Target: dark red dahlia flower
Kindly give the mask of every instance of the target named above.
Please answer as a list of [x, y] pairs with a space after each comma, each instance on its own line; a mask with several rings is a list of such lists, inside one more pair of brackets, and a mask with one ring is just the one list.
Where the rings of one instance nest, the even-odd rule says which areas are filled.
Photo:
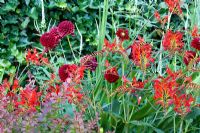
[[52, 49], [56, 47], [58, 43], [58, 41], [54, 35], [50, 33], [44, 33], [40, 38], [40, 42], [44, 47], [48, 49]]
[[191, 43], [191, 46], [196, 49], [199, 50], [200, 50], [200, 37], [196, 37], [195, 39], [194, 37]]
[[61, 21], [63, 22], [59, 23], [58, 27], [58, 31], [60, 35], [61, 38], [62, 36], [62, 38], [67, 35], [71, 35], [69, 34], [74, 35], [74, 29], [75, 29], [74, 25], [71, 21], [65, 20], [66, 21]]
[[121, 41], [128, 40], [129, 38], [129, 34], [127, 29], [118, 29], [116, 33], [116, 34], [119, 38]]
[[113, 83], [116, 82], [119, 78], [119, 77], [116, 67], [112, 67], [112, 68], [106, 70], [105, 75], [104, 73], [104, 77], [109, 83]]
[[184, 56], [183, 60], [186, 65], [190, 65], [188, 64], [195, 58], [196, 54], [194, 51], [186, 51], [184, 55]]
[[74, 64], [70, 65], [71, 64], [64, 64], [66, 65], [62, 65], [59, 69], [59, 75], [60, 79], [64, 82], [67, 78], [73, 77], [75, 71], [77, 70], [78, 66]]
[[165, 50], [167, 50], [171, 52], [171, 53], [175, 53], [173, 52], [178, 51], [182, 49], [184, 45], [183, 40], [182, 42], [183, 34], [180, 32], [173, 32], [170, 30], [169, 29], [166, 33], [162, 42], [164, 49]]
[[95, 71], [97, 66], [98, 66], [97, 60], [96, 57], [89, 55], [85, 55], [87, 56], [82, 57], [80, 61], [82, 67], [83, 65], [85, 68], [90, 70], [91, 71]]
[[55, 38], [59, 41], [61, 38], [58, 31], [58, 27], [54, 27], [50, 29], [49, 33], [53, 35], [54, 37], [55, 35]]

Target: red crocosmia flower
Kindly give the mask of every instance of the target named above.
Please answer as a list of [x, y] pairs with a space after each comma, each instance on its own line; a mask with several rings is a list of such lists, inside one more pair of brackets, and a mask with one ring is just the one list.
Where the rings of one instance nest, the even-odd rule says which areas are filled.
[[194, 49], [200, 50], [200, 37], [197, 37], [193, 38], [193, 39], [191, 43], [191, 47], [196, 48]]
[[131, 87], [134, 88], [130, 91], [133, 93], [134, 93], [139, 89], [145, 88], [144, 87], [144, 86], [147, 81], [146, 80], [142, 82], [143, 81], [137, 81], [136, 77], [135, 76], [132, 80]]
[[159, 78], [155, 80], [154, 81], [154, 89], [155, 93], [154, 95], [154, 99], [157, 100], [157, 104], [159, 104], [163, 106], [165, 108], [166, 108], [173, 103], [173, 96], [175, 95], [178, 85], [176, 82], [176, 80], [170, 80], [167, 78], [159, 77], [161, 78]]
[[140, 37], [139, 41], [135, 41], [133, 45], [131, 47], [131, 51], [130, 58], [135, 64], [135, 65], [139, 66], [143, 71], [144, 69], [145, 71], [146, 67], [150, 66], [150, 62], [154, 62], [154, 59], [151, 57], [152, 47], [151, 45], [144, 42], [143, 41], [142, 37], [141, 39]]
[[58, 94], [60, 91], [60, 87], [57, 83], [55, 86], [55, 87], [51, 85], [47, 88], [47, 92], [46, 99], [50, 98], [52, 95], [52, 93], [56, 93], [58, 96]]
[[154, 81], [154, 89], [155, 93], [154, 94], [154, 98], [157, 102], [157, 104], [159, 104], [163, 106], [165, 108], [166, 108], [170, 105], [173, 104], [173, 100], [174, 94], [175, 96], [180, 86], [176, 81], [179, 77], [181, 75], [181, 71], [175, 72], [173, 72], [167, 67], [166, 73], [167, 71], [168, 76], [164, 78], [165, 77], [159, 77], [155, 80]]
[[129, 34], [127, 29], [121, 29], [121, 28], [117, 30], [116, 34], [118, 38], [122, 41], [127, 40], [129, 40]]
[[89, 55], [85, 55], [87, 56], [82, 57], [80, 61], [81, 66], [83, 66], [87, 69], [91, 71], [95, 71], [98, 65], [96, 57]]
[[191, 111], [190, 107], [192, 102], [194, 102], [194, 98], [190, 95], [183, 94], [179, 96], [175, 95], [174, 95], [173, 99], [175, 100], [173, 102], [175, 106], [174, 109], [179, 115], [185, 115]]
[[26, 89], [21, 91], [20, 94], [20, 98], [21, 98], [19, 102], [16, 102], [16, 106], [22, 106], [29, 110], [34, 111], [36, 111], [36, 107], [40, 105], [40, 103], [39, 99], [41, 95], [41, 92], [36, 92], [37, 89], [26, 88]]
[[58, 43], [58, 40], [54, 34], [48, 33], [44, 33], [40, 38], [40, 42], [45, 48], [49, 50], [50, 49], [52, 49], [56, 47]]
[[168, 16], [163, 16], [165, 17], [161, 18], [159, 12], [156, 10], [154, 13], [154, 15], [157, 21], [163, 25], [167, 22], [168, 18]]
[[66, 20], [61, 22], [60, 22], [58, 26], [58, 31], [61, 38], [62, 38], [67, 35], [71, 35], [69, 34], [74, 35], [74, 28], [75, 30], [74, 24], [70, 21]]
[[197, 25], [195, 25], [192, 30], [192, 34], [191, 32], [192, 36], [192, 37], [196, 37], [200, 36], [200, 34], [198, 34], [198, 29]]
[[140, 89], [144, 88], [144, 86], [146, 82], [147, 81], [141, 82], [143, 81], [137, 81], [136, 77], [134, 77], [132, 81], [132, 87]]
[[28, 51], [26, 55], [26, 60], [28, 64], [30, 62], [37, 65], [41, 64], [40, 63], [38, 56], [38, 53], [36, 49], [35, 48], [32, 53], [32, 50], [28, 49]]
[[165, 0], [165, 4], [166, 3], [168, 7], [170, 12], [177, 14], [182, 14], [182, 11], [180, 6], [181, 2], [181, 0]]
[[83, 66], [79, 66], [81, 67], [78, 67], [73, 76], [72, 81], [73, 81], [78, 84], [80, 83], [80, 82], [84, 77], [84, 73], [85, 67]]
[[154, 13], [154, 15], [158, 22], [159, 20], [159, 23], [161, 19], [160, 16], [159, 12], [156, 10]]
[[16, 91], [15, 90], [20, 87], [19, 84], [19, 80], [17, 79], [15, 79], [12, 86], [12, 90]]
[[9, 83], [7, 78], [3, 80], [3, 82], [2, 86], [4, 89], [5, 90], [11, 89], [9, 88], [11, 87], [10, 83]]
[[64, 83], [67, 78], [72, 78], [74, 76], [74, 72], [77, 70], [78, 66], [74, 64], [70, 65], [71, 64], [64, 64], [66, 65], [62, 65], [59, 69], [59, 76], [62, 81], [63, 81]]
[[58, 27], [54, 27], [50, 29], [49, 33], [53, 35], [57, 40], [58, 42], [61, 38], [60, 35], [58, 31]]
[[190, 65], [189, 64], [193, 59], [195, 59], [196, 55], [197, 54], [193, 51], [186, 51], [184, 55], [184, 56], [183, 60], [186, 65]]
[[169, 52], [174, 53], [176, 51], [178, 51], [182, 49], [184, 45], [184, 44], [182, 40], [183, 36], [182, 33], [178, 32], [173, 32], [170, 30], [169, 29], [166, 33], [162, 42], [162, 44], [164, 48], [164, 50], [168, 50]]
[[112, 51], [112, 50], [116, 49], [117, 46], [116, 41], [115, 39], [113, 43], [111, 43], [106, 39], [104, 39], [104, 48], [107, 50]]
[[76, 89], [74, 87], [70, 87], [65, 90], [66, 92], [66, 96], [68, 100], [68, 101], [71, 105], [71, 103], [77, 104], [81, 102], [83, 98], [83, 94], [79, 91], [82, 90], [80, 88]]
[[171, 79], [175, 80], [181, 76], [182, 75], [182, 71], [180, 70], [176, 72], [173, 72], [167, 65], [166, 70], [166, 71], [168, 75], [167, 79]]
[[48, 58], [44, 58], [43, 56], [43, 52], [42, 54], [39, 54], [37, 50], [36, 51], [35, 47], [33, 51], [29, 49], [28, 50], [27, 54], [26, 55], [26, 59], [27, 63], [32, 63], [36, 65], [40, 65], [45, 64], [45, 65], [49, 64]]
[[119, 78], [119, 77], [116, 67], [112, 67], [112, 68], [106, 70], [104, 76], [104, 77], [109, 83], [113, 83], [117, 81]]

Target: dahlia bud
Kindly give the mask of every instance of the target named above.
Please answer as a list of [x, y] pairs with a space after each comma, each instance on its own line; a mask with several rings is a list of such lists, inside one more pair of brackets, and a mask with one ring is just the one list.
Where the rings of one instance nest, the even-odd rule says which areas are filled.
[[85, 55], [87, 56], [82, 57], [80, 61], [81, 65], [81, 66], [85, 66], [85, 68], [90, 70], [91, 71], [95, 71], [97, 66], [98, 66], [97, 59], [94, 57], [89, 55]]
[[109, 83], [113, 83], [116, 82], [119, 78], [119, 77], [116, 67], [112, 67], [112, 68], [106, 70], [105, 75], [104, 73], [104, 77]]

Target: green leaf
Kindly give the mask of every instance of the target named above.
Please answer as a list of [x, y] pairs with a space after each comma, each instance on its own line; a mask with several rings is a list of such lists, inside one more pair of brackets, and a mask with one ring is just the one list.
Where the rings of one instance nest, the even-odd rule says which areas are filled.
[[5, 1], [4, 0], [0, 0], [0, 3], [5, 3]]
[[27, 27], [27, 26], [30, 21], [29, 17], [26, 17], [25, 21], [23, 21], [23, 23], [21, 25], [23, 29]]
[[139, 120], [143, 119], [147, 116], [153, 114], [151, 113], [155, 113], [156, 110], [154, 108], [153, 109], [151, 104], [153, 103], [149, 103], [149, 102], [139, 110], [132, 115], [131, 120]]
[[2, 59], [0, 61], [0, 66], [6, 68], [8, 68], [11, 64], [8, 60]]
[[33, 7], [30, 11], [29, 15], [28, 13], [29, 17], [30, 17], [36, 20], [37, 18], [38, 20], [38, 13], [36, 7]]
[[195, 83], [200, 85], [200, 73], [199, 76], [198, 76], [192, 81]]
[[25, 0], [26, 5], [28, 6], [30, 2], [30, 0]]
[[188, 114], [187, 113], [186, 119], [196, 119], [199, 115], [200, 117], [200, 109], [198, 108], [193, 108], [191, 112]]
[[16, 57], [18, 62], [21, 63], [23, 63], [25, 61], [25, 57], [24, 53], [20, 52], [21, 53], [18, 53]]
[[162, 130], [157, 128], [150, 124], [145, 122], [139, 121], [134, 120], [134, 121], [129, 122], [134, 125], [147, 127], [151, 127], [156, 133], [164, 133], [164, 131], [162, 131]]

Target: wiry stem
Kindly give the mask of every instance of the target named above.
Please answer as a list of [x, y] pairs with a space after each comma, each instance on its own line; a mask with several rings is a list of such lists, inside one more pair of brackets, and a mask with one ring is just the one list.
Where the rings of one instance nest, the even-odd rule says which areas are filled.
[[77, 59], [75, 55], [70, 42], [69, 37], [67, 37], [68, 42], [72, 53], [75, 60], [76, 63], [77, 61]]
[[41, 26], [44, 27], [46, 26], [45, 23], [46, 25], [45, 18], [44, 5], [44, 1], [42, 0], [41, 0], [42, 12], [42, 17]]

